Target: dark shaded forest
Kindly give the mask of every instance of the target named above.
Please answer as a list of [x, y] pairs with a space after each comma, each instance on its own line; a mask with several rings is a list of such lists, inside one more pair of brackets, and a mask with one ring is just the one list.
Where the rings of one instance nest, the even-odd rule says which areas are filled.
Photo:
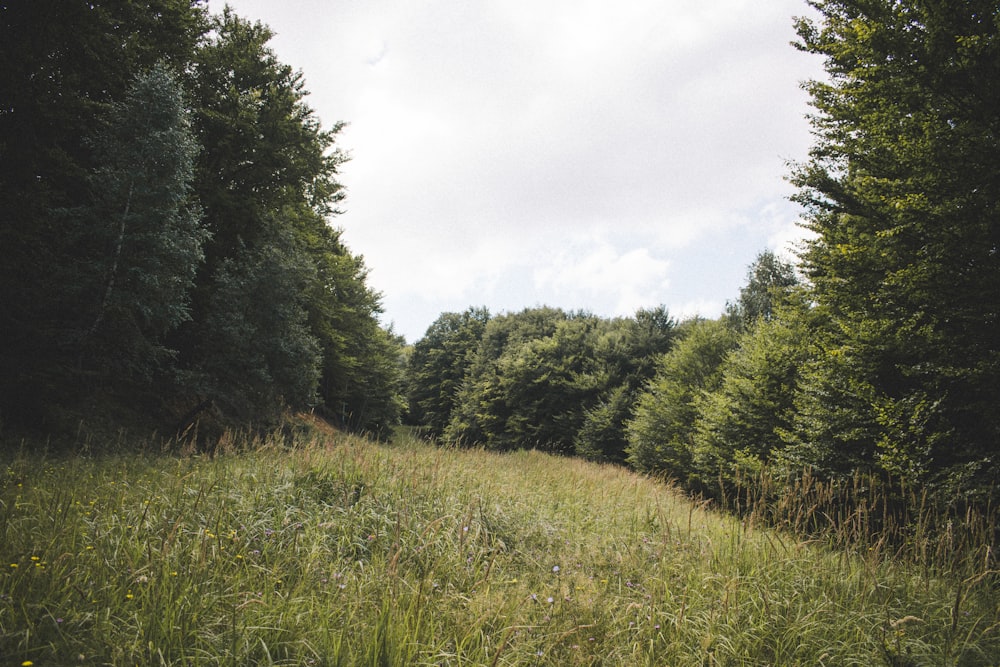
[[199, 1], [159, 0], [148, 2], [8, 2], [0, 5], [0, 191], [4, 260], [0, 266], [0, 425], [44, 433], [76, 428], [76, 423], [146, 423], [169, 434], [198, 427], [207, 441], [226, 428], [271, 427], [286, 411], [312, 409], [350, 430], [382, 433], [399, 420], [400, 339], [379, 324], [380, 296], [367, 285], [364, 261], [350, 251], [331, 222], [344, 195], [337, 170], [348, 158], [335, 144], [340, 125], [324, 129], [308, 105], [303, 75], [280, 62], [268, 47], [269, 29], [229, 11], [211, 16]]

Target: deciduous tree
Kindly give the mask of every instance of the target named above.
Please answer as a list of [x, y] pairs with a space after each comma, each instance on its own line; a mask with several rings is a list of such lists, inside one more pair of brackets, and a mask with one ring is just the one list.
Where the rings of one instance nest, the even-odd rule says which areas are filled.
[[879, 466], [913, 483], [985, 489], [995, 484], [998, 468], [995, 445], [1000, 435], [1000, 337], [1000, 121], [1000, 11], [995, 0], [815, 0], [821, 20], [798, 22], [802, 50], [824, 56], [829, 79], [808, 84], [816, 112], [812, 121], [818, 139], [809, 159], [794, 176], [814, 236], [803, 257], [804, 268], [814, 288], [813, 297], [831, 315], [833, 338], [829, 352], [839, 357], [816, 368], [848, 375], [815, 379], [810, 387], [837, 392], [829, 403], [843, 409], [861, 402], [856, 420], [841, 414], [822, 416], [814, 403], [810, 419], [850, 433], [827, 432], [826, 448], [857, 439], [856, 423], [876, 426], [864, 431], [865, 446]]
[[685, 482], [697, 475], [693, 465], [695, 425], [699, 415], [699, 402], [704, 393], [715, 389], [720, 384], [722, 363], [737, 344], [737, 334], [724, 319], [687, 321], [681, 325], [680, 340], [661, 358], [656, 374], [638, 400], [633, 418], [628, 425], [628, 462], [639, 471], [667, 475]]

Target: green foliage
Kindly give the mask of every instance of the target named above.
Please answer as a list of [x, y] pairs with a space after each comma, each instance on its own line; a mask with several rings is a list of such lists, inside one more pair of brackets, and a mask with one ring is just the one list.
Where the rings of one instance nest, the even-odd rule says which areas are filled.
[[780, 455], [790, 470], [812, 469], [826, 478], [849, 480], [857, 471], [870, 472], [876, 469], [875, 448], [880, 432], [873, 409], [874, 393], [867, 359], [830, 329], [829, 318], [814, 312], [817, 316], [817, 325], [811, 329], [813, 353], [800, 369], [792, 422], [783, 436], [786, 446]]
[[495, 440], [501, 448], [530, 447], [567, 454], [574, 452], [574, 436], [582, 425], [585, 408], [593, 403], [603, 384], [603, 379], [592, 350], [593, 335], [598, 325], [597, 319], [589, 316], [574, 316], [557, 322], [551, 335], [526, 341], [521, 346], [508, 348], [497, 363], [499, 388], [509, 409], [503, 432], [496, 434]]
[[201, 397], [244, 423], [274, 420], [286, 406], [301, 409], [314, 405], [320, 373], [320, 347], [307, 326], [307, 315], [302, 295], [312, 268], [287, 234], [276, 232], [275, 239], [254, 249], [248, 248], [222, 263], [216, 272], [208, 314], [202, 322], [196, 323], [199, 346], [186, 382]]
[[341, 124], [325, 132], [306, 103], [302, 74], [280, 62], [267, 45], [273, 33], [264, 25], [243, 20], [227, 8], [212, 22], [212, 35], [196, 53], [193, 83], [198, 136], [204, 148], [198, 163], [198, 191], [213, 238], [207, 249], [209, 271], [243, 245], [252, 246], [277, 215], [299, 217], [305, 208], [325, 217], [345, 195], [334, 177], [347, 156], [332, 148]]
[[[249, 442], [230, 435], [216, 457], [143, 453], [142, 443], [121, 443], [128, 455], [55, 459], [34, 452], [0, 458], [0, 652], [6, 664], [124, 664], [529, 665], [571, 667], [601, 665], [882, 664], [991, 666], [1000, 650], [998, 592], [980, 555], [951, 559], [948, 544], [970, 543], [960, 520], [940, 546], [917, 534], [913, 540], [932, 557], [918, 568], [895, 560], [879, 541], [852, 554], [761, 527], [751, 515], [741, 521], [696, 505], [669, 487], [616, 466], [601, 466], [535, 452], [497, 453], [436, 448], [405, 438], [385, 447], [347, 436], [329, 436], [314, 422], [314, 437], [289, 448], [284, 437]], [[820, 489], [803, 488], [809, 503], [820, 500]]]
[[626, 424], [632, 415], [635, 397], [627, 385], [622, 384], [614, 387], [602, 396], [598, 403], [584, 412], [582, 424], [574, 440], [574, 452], [590, 461], [624, 463], [627, 444]]
[[343, 242], [340, 231], [332, 229], [321, 215], [312, 210], [296, 218], [297, 231], [313, 266], [305, 292], [305, 301], [311, 334], [316, 337], [322, 352], [322, 372], [318, 387], [321, 412], [328, 418], [353, 431], [374, 433], [380, 437], [399, 422], [404, 408], [401, 359], [402, 339], [380, 325], [379, 318], [382, 312], [381, 296], [366, 284], [367, 269], [362, 258], [353, 254]]
[[366, 269], [327, 224], [345, 193], [335, 178], [346, 156], [333, 145], [341, 124], [325, 131], [306, 104], [302, 74], [281, 63], [267, 45], [272, 33], [265, 26], [241, 19], [228, 9], [210, 18], [197, 1], [161, 0], [140, 3], [96, 2], [73, 8], [47, 1], [6, 5], [1, 13], [0, 196], [5, 202], [0, 240], [10, 260], [0, 265], [0, 418], [48, 429], [72, 427], [90, 402], [101, 412], [130, 407], [161, 420], [150, 428], [184, 427], [213, 405], [216, 421], [244, 425], [269, 423], [283, 410], [316, 405], [343, 418], [346, 427], [380, 432], [398, 421], [401, 405], [399, 338], [379, 325], [380, 297], [365, 284]]
[[[814, 287], [814, 298], [832, 317], [833, 349], [847, 355], [847, 360], [821, 360], [817, 368], [827, 370], [827, 379], [811, 382], [813, 391], [837, 385], [855, 399], [835, 401], [837, 411], [861, 400], [856, 420], [839, 414], [823, 415], [814, 401], [809, 419], [848, 429], [845, 434], [830, 433], [827, 440], [855, 442], [864, 430], [862, 449], [873, 450], [876, 464], [915, 483], [931, 483], [947, 496], [955, 490], [947, 480], [974, 473], [975, 485], [985, 492], [998, 478], [995, 445], [1000, 423], [995, 407], [1000, 400], [1000, 366], [995, 333], [1000, 305], [1000, 227], [996, 223], [1000, 193], [1000, 146], [996, 129], [1000, 120], [1000, 93], [994, 83], [1000, 75], [1000, 35], [996, 2], [861, 2], [850, 0], [813, 2], [823, 17], [818, 24], [803, 20], [798, 24], [802, 50], [824, 56], [830, 80], [807, 85], [817, 112], [813, 122], [818, 138], [810, 159], [795, 175], [800, 200], [809, 210], [808, 227], [816, 234], [803, 256], [805, 270]], [[844, 379], [828, 377], [833, 367], [849, 374]]]
[[436, 433], [437, 424], [447, 423], [442, 432], [446, 440], [498, 449], [536, 448], [567, 454], [576, 453], [595, 460], [623, 462], [625, 445], [624, 423], [629, 419], [637, 390], [655, 371], [654, 358], [673, 343], [675, 322], [663, 307], [639, 311], [634, 318], [603, 319], [584, 313], [568, 313], [552, 308], [537, 308], [487, 319], [485, 311], [471, 310], [462, 315], [444, 314], [415, 347], [410, 369], [413, 419]]
[[575, 439], [575, 452], [591, 460], [624, 463], [626, 459], [627, 439], [626, 424], [632, 417], [638, 394], [655, 374], [657, 358], [671, 348], [677, 336], [676, 323], [664, 306], [638, 310], [633, 318], [616, 319], [606, 323], [594, 345], [594, 353], [603, 373], [603, 386], [598, 404], [585, 411], [583, 424]]
[[421, 339], [414, 344], [407, 372], [409, 419], [412, 423], [425, 426], [431, 436], [438, 437], [442, 435], [449, 422], [456, 403], [458, 391], [473, 360], [486, 326], [490, 319], [489, 312], [484, 308], [470, 308], [462, 313], [443, 313], [435, 320]]
[[[517, 407], [508, 400], [501, 385], [504, 370], [514, 367], [513, 357], [533, 341], [550, 337], [555, 333], [557, 323], [566, 319], [566, 314], [560, 310], [549, 308], [524, 309], [521, 313], [495, 316], [486, 323], [478, 348], [460, 387], [444, 436], [447, 441], [471, 445], [480, 444], [492, 449], [503, 449], [520, 446], [533, 446], [539, 443], [516, 443], [506, 436], [507, 421]], [[527, 371], [526, 365], [522, 365], [522, 370]]]
[[755, 472], [773, 459], [774, 454], [783, 448], [783, 435], [791, 425], [794, 398], [800, 369], [810, 356], [809, 329], [805, 320], [806, 306], [802, 303], [797, 309], [785, 308], [777, 318], [758, 320], [755, 327], [741, 336], [737, 346], [724, 360], [719, 370], [721, 378], [717, 387], [703, 394], [695, 401], [698, 414], [693, 441], [694, 467], [708, 478], [719, 476], [730, 479], [740, 473], [740, 467]]
[[372, 317], [364, 320], [360, 327], [350, 330], [352, 335], [341, 361], [348, 369], [334, 375], [328, 365], [321, 380], [323, 412], [345, 428], [354, 432], [367, 433], [379, 438], [388, 437], [400, 422], [405, 408], [403, 380], [405, 365], [402, 355], [404, 340], [390, 329], [384, 328]]
[[[73, 224], [68, 233], [78, 240], [89, 236], [95, 252], [79, 258], [72, 268], [81, 282], [69, 288], [77, 290], [86, 320], [78, 322], [79, 337], [86, 363], [109, 373], [150, 375], [168, 351], [162, 346], [165, 336], [190, 317], [188, 303], [196, 271], [203, 258], [202, 247], [208, 235], [200, 225], [201, 209], [192, 201], [191, 188], [197, 151], [179, 84], [162, 64], [137, 78], [121, 103], [115, 104], [94, 141], [98, 167], [91, 178], [93, 203], [69, 214]], [[80, 292], [80, 284], [98, 288], [89, 293]]]
[[573, 449], [572, 439], [580, 426], [585, 406], [594, 399], [599, 382], [594, 358], [589, 347], [597, 322], [594, 317], [583, 315], [573, 316], [556, 309], [540, 308], [492, 318], [486, 325], [479, 347], [459, 392], [457, 403], [445, 432], [445, 438], [456, 442], [479, 443], [491, 449], [510, 449], [528, 447], [570, 453]]
[[[144, 3], [96, 2], [78, 4], [43, 0], [6, 3], [0, 13], [0, 201], [0, 243], [5, 257], [0, 266], [0, 419], [46, 425], [59, 403], [74, 402], [94, 389], [80, 384], [78, 333], [91, 325], [106, 282], [99, 276], [102, 253], [108, 252], [97, 237], [80, 234], [65, 214], [93, 206], [93, 175], [103, 166], [96, 161], [93, 138], [112, 112], [112, 103], [122, 103], [132, 83], [160, 61], [173, 71], [184, 71], [205, 28], [202, 9], [186, 0], [153, 0]], [[142, 337], [126, 330], [133, 344]], [[143, 354], [136, 367], [149, 361]], [[83, 300], [80, 290], [92, 289]]]
[[661, 358], [657, 372], [637, 401], [634, 418], [628, 425], [628, 462], [639, 471], [663, 474], [682, 481], [694, 476], [693, 453], [695, 425], [700, 413], [700, 402], [703, 394], [716, 388], [721, 380], [721, 364], [737, 343], [737, 333], [722, 320], [692, 320], [683, 324], [680, 340]]
[[776, 315], [778, 309], [791, 289], [799, 284], [792, 265], [782, 260], [770, 250], [765, 250], [758, 255], [747, 271], [746, 282], [740, 290], [740, 295], [737, 302], [728, 306], [729, 315], [734, 318], [740, 327], [747, 329], [751, 328], [760, 320], [771, 321]]

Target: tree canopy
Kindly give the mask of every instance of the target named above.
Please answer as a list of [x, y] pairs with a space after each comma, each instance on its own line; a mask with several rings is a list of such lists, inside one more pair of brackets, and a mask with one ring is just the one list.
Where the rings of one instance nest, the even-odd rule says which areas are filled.
[[[803, 268], [813, 287], [812, 296], [830, 317], [825, 356], [811, 371], [810, 387], [831, 392], [827, 414], [813, 402], [805, 437], [827, 439], [811, 446], [829, 450], [851, 441], [860, 459], [915, 483], [940, 484], [952, 489], [997, 482], [996, 444], [1000, 433], [1000, 353], [997, 332], [1000, 314], [1000, 87], [1000, 16], [995, 0], [963, 2], [824, 0], [811, 3], [822, 15], [821, 22], [799, 21], [800, 49], [824, 57], [829, 80], [807, 84], [816, 110], [813, 122], [817, 138], [810, 160], [798, 168], [794, 177], [813, 237], [803, 253]], [[849, 420], [837, 411], [854, 412]]]
[[78, 4], [43, 0], [0, 5], [0, 248], [0, 423], [49, 428], [69, 426], [95, 406], [130, 408], [180, 430], [199, 420], [224, 426], [271, 425], [286, 411], [311, 409], [346, 428], [382, 434], [404, 418], [440, 441], [506, 449], [529, 447], [627, 465], [701, 488], [738, 470], [773, 466], [784, 474], [842, 478], [863, 472], [926, 490], [936, 498], [996, 499], [1000, 476], [996, 447], [1000, 430], [1000, 106], [1000, 11], [995, 0], [810, 0], [816, 19], [797, 19], [798, 49], [824, 58], [827, 77], [804, 84], [812, 99], [815, 144], [790, 175], [810, 234], [793, 266], [769, 250], [757, 255], [736, 298], [719, 319], [677, 322], [663, 305], [615, 319], [543, 306], [496, 315], [481, 307], [441, 315], [411, 348], [381, 321], [381, 296], [367, 284], [367, 268], [332, 224], [346, 193], [337, 179], [348, 156], [336, 145], [342, 124], [323, 127], [309, 106], [304, 75], [283, 63], [268, 46], [271, 30], [228, 9], [213, 15], [197, 0], [100, 1]]
[[238, 17], [229, 7], [212, 16], [198, 0], [99, 1], [78, 5], [45, 0], [5, 4], [0, 12], [0, 152], [0, 194], [5, 202], [0, 237], [6, 259], [0, 270], [0, 383], [0, 423], [57, 429], [64, 417], [114, 405], [160, 416], [159, 428], [183, 428], [202, 418], [224, 426], [270, 425], [285, 410], [317, 408], [349, 429], [380, 431], [397, 422], [402, 409], [400, 358], [402, 341], [380, 324], [381, 297], [366, 284], [367, 271], [361, 258], [352, 254], [331, 222], [345, 193], [336, 177], [346, 157], [335, 145], [341, 123], [324, 129], [308, 105], [303, 75], [280, 61], [267, 45], [273, 33], [264, 25]]

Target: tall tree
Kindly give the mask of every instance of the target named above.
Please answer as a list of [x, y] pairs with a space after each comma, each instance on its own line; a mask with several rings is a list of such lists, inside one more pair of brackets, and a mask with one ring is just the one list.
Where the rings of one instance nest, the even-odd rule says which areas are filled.
[[594, 352], [595, 334], [599, 326], [598, 318], [588, 315], [574, 315], [556, 323], [551, 335], [532, 339], [508, 348], [499, 360], [499, 387], [509, 411], [501, 433], [496, 434], [493, 442], [501, 448], [533, 448], [565, 454], [575, 453], [574, 439], [583, 424], [587, 408], [593, 405], [608, 382]]
[[[399, 338], [379, 325], [380, 296], [367, 286], [363, 260], [351, 254], [329, 222], [343, 196], [336, 169], [347, 159], [333, 144], [341, 124], [325, 131], [306, 103], [302, 74], [281, 63], [267, 45], [272, 33], [262, 24], [245, 21], [228, 9], [210, 18], [199, 0], [96, 0], [82, 4], [40, 0], [0, 4], [0, 200], [0, 244], [8, 258], [0, 266], [0, 420], [30, 418], [34, 408], [77, 401], [98, 377], [121, 390], [121, 379], [178, 409], [184, 403], [221, 406], [230, 420], [257, 421], [288, 407], [319, 405], [349, 418], [351, 428], [380, 429], [397, 421], [400, 408]], [[118, 392], [114, 399], [127, 404], [138, 392]]]
[[382, 327], [379, 318], [382, 312], [381, 295], [366, 284], [367, 270], [362, 257], [352, 254], [342, 240], [340, 231], [329, 226], [323, 217], [313, 214], [300, 216], [298, 233], [304, 241], [315, 270], [306, 290], [305, 299], [310, 329], [320, 344], [322, 360], [319, 394], [320, 408], [325, 416], [346, 428], [382, 435], [399, 422], [404, 407], [401, 353], [404, 342], [391, 331]]
[[542, 307], [494, 317], [487, 323], [475, 355], [459, 391], [444, 438], [452, 442], [472, 445], [479, 444], [491, 449], [509, 449], [525, 447], [558, 448], [565, 444], [563, 438], [571, 439], [575, 431], [553, 435], [555, 412], [539, 413], [564, 398], [559, 392], [574, 384], [572, 378], [579, 369], [580, 359], [566, 359], [564, 365], [553, 374], [548, 362], [557, 363], [563, 343], [571, 346], [580, 339], [575, 327], [555, 336], [570, 318], [563, 310]]
[[187, 0], [150, 0], [139, 2], [100, 0], [84, 3], [39, 0], [35, 2], [7, 2], [0, 5], [0, 201], [0, 245], [5, 251], [0, 267], [0, 418], [35, 422], [59, 402], [72, 402], [85, 390], [73, 379], [79, 357], [65, 341], [80, 327], [82, 303], [77, 289], [91, 280], [85, 275], [72, 275], [71, 269], [85, 270], [90, 276], [101, 261], [99, 239], [83, 239], [70, 228], [74, 223], [64, 212], [94, 205], [93, 175], [100, 166], [92, 137], [111, 111], [111, 104], [122, 101], [135, 76], [161, 62], [182, 73], [206, 27], [200, 3]]
[[738, 469], [754, 472], [774, 460], [784, 448], [786, 434], [792, 425], [794, 400], [798, 386], [800, 370], [810, 357], [810, 312], [805, 302], [788, 302], [768, 318], [761, 317], [739, 339], [739, 345], [725, 359], [719, 369], [719, 386], [704, 393], [696, 401], [698, 414], [693, 441], [694, 466], [702, 477], [731, 479]]
[[[203, 42], [195, 55], [191, 86], [196, 107], [195, 127], [203, 148], [197, 164], [197, 192], [205, 210], [205, 224], [212, 234], [194, 295], [194, 320], [180, 331], [176, 341], [181, 350], [182, 380], [194, 403], [229, 407], [229, 416], [242, 420], [273, 417], [285, 405], [300, 407], [315, 405], [322, 371], [333, 363], [322, 355], [336, 353], [330, 341], [337, 335], [352, 336], [361, 332], [337, 330], [344, 322], [331, 322], [331, 303], [351, 291], [365, 276], [338, 269], [347, 253], [336, 234], [325, 225], [344, 193], [336, 179], [337, 167], [347, 158], [333, 147], [339, 125], [325, 132], [306, 103], [302, 75], [280, 61], [267, 45], [273, 34], [266, 26], [241, 19], [228, 8], [213, 18], [211, 37]], [[345, 306], [371, 316], [370, 304], [351, 303]], [[240, 285], [256, 287], [256, 292], [241, 291]], [[253, 381], [241, 379], [244, 370]]]
[[583, 424], [575, 439], [575, 449], [578, 454], [592, 460], [625, 463], [628, 442], [626, 424], [633, 416], [633, 411], [639, 395], [656, 373], [658, 359], [672, 347], [677, 336], [677, 322], [663, 305], [650, 309], [639, 309], [633, 317], [609, 321], [597, 331], [593, 351], [601, 368], [604, 382], [598, 402], [586, 410]]
[[183, 373], [186, 386], [195, 391], [204, 406], [215, 405], [228, 419], [244, 423], [265, 423], [276, 418], [286, 407], [301, 409], [315, 405], [321, 358], [319, 344], [309, 329], [303, 295], [313, 269], [290, 233], [277, 227], [268, 242], [245, 248], [223, 261], [214, 274], [211, 289], [212, 298], [204, 320], [197, 323], [200, 343], [197, 350], [190, 352], [190, 369]]
[[443, 313], [435, 320], [421, 339], [414, 344], [407, 374], [409, 417], [414, 423], [425, 427], [431, 436], [440, 437], [447, 426], [457, 401], [459, 389], [472, 362], [485, 328], [490, 319], [489, 311], [484, 308], [470, 308], [462, 313]]
[[662, 356], [655, 376], [638, 399], [633, 418], [628, 424], [628, 462], [639, 471], [668, 475], [682, 481], [694, 480], [697, 475], [694, 465], [694, 439], [696, 422], [699, 416], [699, 402], [703, 394], [716, 389], [721, 381], [721, 365], [737, 344], [737, 334], [725, 320], [693, 320], [681, 324], [680, 339], [671, 350]]
[[780, 305], [790, 290], [799, 283], [793, 265], [781, 259], [773, 251], [765, 250], [760, 253], [748, 268], [745, 284], [741, 287], [738, 302], [729, 306], [730, 314], [736, 319], [739, 326], [744, 329], [752, 328], [759, 320], [769, 321], [773, 319]]
[[[207, 234], [200, 224], [201, 209], [192, 199], [193, 164], [198, 148], [192, 135], [182, 91], [173, 74], [161, 63], [136, 78], [121, 103], [116, 103], [94, 142], [98, 167], [90, 179], [93, 203], [68, 212], [74, 223], [67, 231], [83, 248], [85, 243], [98, 251], [74, 258], [76, 284], [66, 275], [67, 289], [77, 291], [84, 319], [77, 322], [77, 338], [86, 355], [88, 364], [116, 374], [150, 376], [168, 352], [163, 342], [166, 335], [189, 318], [189, 295]], [[93, 291], [84, 294], [79, 287], [89, 285]], [[87, 268], [96, 269], [96, 275], [88, 276]]]
[[[795, 175], [800, 200], [809, 211], [808, 226], [815, 234], [803, 257], [804, 268], [814, 287], [814, 298], [832, 317], [831, 352], [841, 359], [818, 367], [851, 374], [849, 378], [815, 378], [814, 387], [855, 392], [853, 396], [834, 396], [831, 404], [847, 408], [865, 396], [857, 422], [877, 426], [866, 438], [872, 462], [911, 481], [986, 489], [997, 481], [996, 443], [1000, 437], [1000, 336], [1000, 86], [1000, 9], [995, 0], [819, 0], [809, 3], [821, 14], [820, 22], [799, 21], [800, 48], [824, 56], [829, 80], [810, 82], [817, 140], [810, 159]], [[853, 435], [828, 433], [834, 442], [853, 440]], [[830, 423], [844, 424], [843, 415], [831, 415]]]
[[307, 103], [303, 75], [280, 61], [267, 44], [274, 35], [267, 26], [241, 18], [227, 7], [221, 15], [213, 17], [211, 37], [203, 43], [194, 57], [193, 96], [196, 106], [195, 128], [203, 148], [198, 164], [198, 195], [205, 209], [206, 224], [214, 236], [206, 249], [207, 259], [206, 273], [211, 275], [219, 262], [232, 255], [242, 245], [254, 245], [276, 217], [299, 217], [304, 207], [323, 217], [335, 212], [345, 193], [336, 178], [338, 167], [348, 158], [334, 146], [340, 123], [325, 131]]

